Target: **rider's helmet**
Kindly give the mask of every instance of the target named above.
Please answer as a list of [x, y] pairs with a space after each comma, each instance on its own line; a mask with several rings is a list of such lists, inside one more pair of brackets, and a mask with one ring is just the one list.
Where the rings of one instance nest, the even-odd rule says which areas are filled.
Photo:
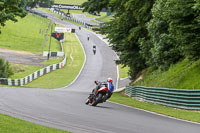
[[107, 80], [108, 82], [112, 82], [112, 78], [108, 78]]

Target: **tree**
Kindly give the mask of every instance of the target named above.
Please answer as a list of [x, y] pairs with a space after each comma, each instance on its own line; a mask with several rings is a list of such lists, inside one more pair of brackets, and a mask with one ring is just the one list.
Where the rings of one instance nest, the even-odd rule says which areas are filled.
[[175, 40], [171, 35], [169, 32], [169, 23], [164, 14], [166, 10], [166, 7], [165, 7], [167, 0], [157, 0], [154, 5], [152, 9], [152, 14], [153, 18], [146, 24], [148, 32], [149, 38], [145, 39], [141, 39], [140, 42], [141, 53], [145, 59], [148, 66], [152, 66], [155, 68], [160, 68], [163, 70], [167, 70], [171, 64], [173, 64], [180, 60], [182, 57], [182, 55]]
[[200, 59], [200, 52], [199, 54], [200, 48], [200, 41], [199, 43], [200, 35], [199, 12], [199, 0], [168, 0], [166, 3], [166, 10], [164, 14], [165, 17], [169, 23], [169, 31], [171, 35], [175, 40], [177, 44], [185, 56], [195, 60]]
[[[21, 0], [0, 0], [0, 26], [5, 26], [5, 22], [8, 20], [10, 20], [16, 22], [17, 22], [17, 21], [16, 17], [19, 16], [19, 17], [23, 17], [27, 14], [26, 13], [22, 7], [19, 7], [20, 1]], [[0, 32], [1, 34], [1, 29]]]
[[109, 38], [111, 43], [113, 44], [112, 47], [115, 51], [121, 53], [119, 58], [121, 59], [116, 62], [126, 66], [126, 65], [130, 67], [130, 72], [129, 72], [132, 79], [134, 79], [137, 75], [142, 69], [146, 68], [146, 65], [145, 60], [140, 52], [140, 45], [139, 41], [142, 37], [146, 39], [148, 37], [148, 33], [145, 25], [151, 18], [151, 9], [153, 5], [154, 1], [155, 0], [147, 0], [149, 1], [143, 0], [114, 0], [108, 5], [113, 9], [115, 9], [115, 12], [114, 19], [106, 25], [103, 29], [106, 34], [108, 34], [108, 38]]
[[86, 11], [90, 13], [98, 12], [98, 13], [104, 8], [108, 8], [109, 4], [109, 0], [89, 0], [85, 2], [80, 6], [84, 7], [84, 11], [83, 9], [84, 13]]
[[197, 12], [198, 16], [197, 16], [196, 20], [200, 25], [200, 0], [195, 0], [196, 3], [194, 4], [193, 9]]

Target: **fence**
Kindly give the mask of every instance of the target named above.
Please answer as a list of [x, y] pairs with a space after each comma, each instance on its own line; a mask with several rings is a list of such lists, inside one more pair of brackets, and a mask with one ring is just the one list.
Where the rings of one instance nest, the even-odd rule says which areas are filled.
[[136, 97], [134, 98], [140, 99], [144, 101], [150, 102], [167, 106], [184, 109], [195, 110], [200, 110], [200, 89], [178, 89], [160, 88], [147, 87], [139, 86], [127, 86], [124, 93], [131, 97]]

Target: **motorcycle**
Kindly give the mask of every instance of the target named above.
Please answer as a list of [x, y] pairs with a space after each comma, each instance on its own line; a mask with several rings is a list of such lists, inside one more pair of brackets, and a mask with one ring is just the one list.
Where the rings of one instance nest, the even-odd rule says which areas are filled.
[[97, 86], [98, 87], [97, 92], [94, 92], [95, 89], [94, 89], [92, 94], [90, 94], [85, 103], [86, 105], [90, 104], [89, 105], [95, 106], [100, 103], [103, 103], [106, 95], [108, 92], [108, 88], [106, 87], [105, 86], [102, 82], [95, 81], [95, 83]]

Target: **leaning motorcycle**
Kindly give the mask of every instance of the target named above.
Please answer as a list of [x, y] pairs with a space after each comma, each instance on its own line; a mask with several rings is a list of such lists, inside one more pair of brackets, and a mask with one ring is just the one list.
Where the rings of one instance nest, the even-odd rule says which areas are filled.
[[97, 92], [95, 92], [89, 95], [88, 99], [86, 100], [85, 104], [95, 106], [100, 103], [103, 103], [104, 102], [104, 98], [108, 92], [108, 88], [102, 85], [102, 83], [100, 82], [95, 81], [95, 83], [98, 87], [100, 89], [97, 89]]

